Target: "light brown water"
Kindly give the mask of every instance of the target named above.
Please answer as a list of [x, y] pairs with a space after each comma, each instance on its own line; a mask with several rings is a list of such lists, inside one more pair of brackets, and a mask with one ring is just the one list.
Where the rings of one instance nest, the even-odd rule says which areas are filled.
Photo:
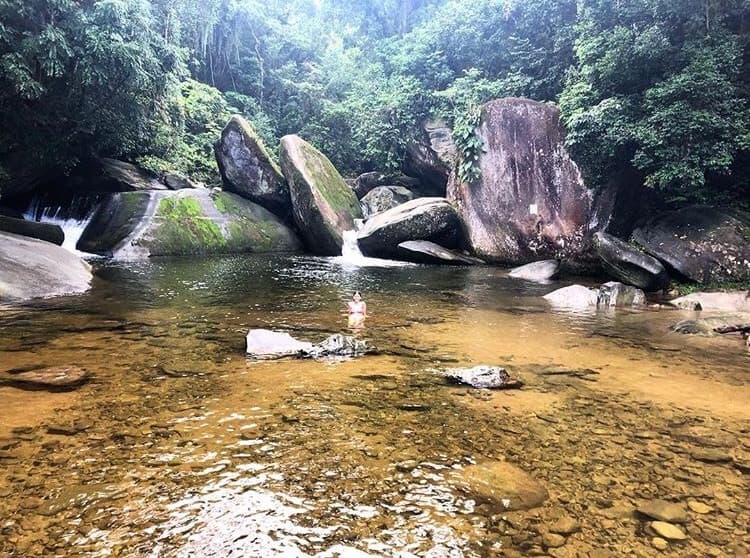
[[[750, 448], [750, 355], [737, 338], [708, 339], [670, 334], [668, 326], [689, 314], [664, 310], [570, 313], [552, 311], [539, 296], [557, 287], [511, 281], [498, 269], [348, 268], [324, 259], [271, 257], [165, 261], [103, 268], [91, 294], [0, 310], [0, 369], [59, 364], [83, 366], [95, 379], [75, 392], [57, 393], [0, 388], [0, 556], [322, 556], [720, 556], [742, 556], [750, 549], [748, 471]], [[379, 348], [378, 354], [348, 361], [249, 361], [244, 354], [244, 335], [251, 326], [278, 329], [313, 342], [345, 329], [344, 304], [353, 289], [363, 290], [371, 315], [362, 336]], [[505, 460], [536, 478], [550, 493], [544, 505], [527, 511], [507, 511], [469, 486], [463, 474], [471, 465], [489, 465]], [[670, 543], [664, 552], [654, 548], [648, 519], [633, 510], [642, 501], [656, 498], [693, 506], [699, 502], [712, 508], [707, 514], [687, 510], [684, 541]], [[437, 372], [444, 367], [500, 364], [526, 383], [522, 390], [491, 392], [446, 385]], [[575, 520], [581, 528], [570, 534], [549, 534], [561, 516]]]

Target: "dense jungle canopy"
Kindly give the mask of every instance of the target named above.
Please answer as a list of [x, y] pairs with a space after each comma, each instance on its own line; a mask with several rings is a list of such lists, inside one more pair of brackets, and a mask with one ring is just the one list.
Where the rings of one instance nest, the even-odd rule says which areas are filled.
[[287, 133], [297, 133], [325, 152], [343, 173], [399, 169], [407, 145], [427, 116], [447, 119], [459, 140], [471, 137], [479, 105], [496, 97], [519, 96], [559, 104], [568, 132], [567, 142], [592, 188], [624, 172], [635, 172], [667, 202], [746, 203], [749, 197], [750, 155], [750, 1], [741, 0], [0, 0], [0, 187], [45, 171], [65, 172], [93, 156], [109, 156], [133, 161], [157, 171], [174, 170], [210, 182], [219, 181], [212, 146], [231, 112], [243, 113], [270, 146]]

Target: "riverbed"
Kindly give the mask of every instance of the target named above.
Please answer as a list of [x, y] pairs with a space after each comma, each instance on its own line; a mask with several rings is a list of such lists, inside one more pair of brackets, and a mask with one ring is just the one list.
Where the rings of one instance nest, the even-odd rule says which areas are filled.
[[[53, 393], [0, 386], [0, 556], [173, 557], [232, 556], [406, 557], [569, 556], [746, 556], [750, 548], [750, 481], [750, 353], [738, 338], [708, 338], [673, 334], [668, 327], [692, 313], [665, 309], [569, 312], [552, 310], [540, 296], [566, 283], [543, 285], [510, 279], [503, 270], [494, 267], [448, 268], [424, 266], [358, 267], [333, 259], [292, 256], [252, 256], [225, 258], [154, 260], [136, 263], [100, 263], [90, 293], [0, 309], [0, 362], [4, 370], [36, 366], [74, 365], [90, 370], [94, 379], [76, 391]], [[361, 290], [371, 315], [358, 335], [376, 347], [377, 353], [353, 360], [251, 361], [244, 355], [244, 337], [250, 327], [285, 331], [305, 341], [319, 341], [333, 333], [347, 333], [345, 306], [354, 290]], [[532, 476], [549, 494], [542, 506], [510, 512], [468, 486], [465, 471], [506, 462]], [[525, 384], [521, 390], [486, 391], [446, 384], [440, 370], [482, 364], [501, 365]], [[647, 518], [635, 509], [654, 499], [683, 505], [686, 515], [678, 522], [686, 540], [658, 542]]]

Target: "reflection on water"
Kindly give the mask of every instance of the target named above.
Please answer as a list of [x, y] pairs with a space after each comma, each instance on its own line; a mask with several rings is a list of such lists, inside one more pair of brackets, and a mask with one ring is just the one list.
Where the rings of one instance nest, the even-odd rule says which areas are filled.
[[[95, 380], [73, 393], [26, 392], [0, 385], [0, 556], [464, 556], [529, 555], [586, 556], [653, 555], [648, 521], [632, 512], [637, 501], [654, 498], [710, 506], [710, 513], [688, 513], [685, 542], [669, 544], [666, 555], [720, 555], [747, 547], [748, 439], [748, 353], [737, 340], [692, 338], [669, 333], [668, 326], [687, 315], [678, 311], [552, 312], [540, 297], [556, 287], [513, 280], [496, 268], [354, 267], [323, 258], [265, 256], [199, 260], [181, 259], [103, 266], [90, 294], [0, 309], [0, 360], [3, 369], [43, 365], [77, 365], [91, 370]], [[347, 332], [344, 308], [354, 289], [363, 292], [370, 316], [362, 335], [378, 348], [378, 354], [353, 361], [248, 361], [243, 352], [246, 329], [260, 327], [286, 331], [303, 340], [317, 341], [334, 332]], [[548, 502], [533, 511], [505, 512], [461, 482], [461, 471], [468, 465], [506, 460], [535, 477], [549, 492]], [[502, 364], [527, 384], [521, 391], [484, 393], [445, 385], [435, 369], [476, 364]], [[554, 537], [550, 530], [563, 515], [577, 520], [581, 530]]]

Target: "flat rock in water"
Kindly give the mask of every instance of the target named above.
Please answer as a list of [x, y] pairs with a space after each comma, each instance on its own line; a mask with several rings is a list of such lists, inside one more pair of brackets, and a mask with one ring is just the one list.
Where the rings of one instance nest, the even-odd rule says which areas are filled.
[[9, 383], [23, 387], [43, 389], [70, 389], [81, 385], [91, 378], [90, 373], [83, 369], [73, 366], [60, 366], [54, 367], [16, 372], [10, 371], [3, 376]]
[[299, 341], [287, 333], [278, 332], [262, 329], [254, 329], [249, 331], [246, 337], [247, 345], [247, 353], [252, 356], [259, 359], [268, 359], [279, 358], [298, 355], [301, 351], [313, 347], [312, 343]]
[[559, 289], [544, 296], [547, 301], [554, 306], [564, 308], [580, 309], [588, 307], [600, 307], [604, 308], [634, 306], [643, 305], [646, 301], [645, 294], [638, 288], [617, 282], [608, 282], [601, 285], [598, 289], [577, 285], [573, 285]]
[[482, 260], [445, 248], [433, 242], [422, 240], [400, 242], [402, 243], [398, 244], [398, 255], [403, 259], [411, 262], [428, 264], [457, 265], [480, 265], [485, 263]]
[[543, 282], [548, 281], [556, 276], [559, 272], [560, 264], [558, 260], [544, 260], [533, 262], [513, 269], [507, 274], [511, 277], [530, 281]]
[[646, 300], [644, 292], [640, 289], [636, 287], [618, 282], [612, 281], [600, 285], [597, 302], [598, 306], [611, 307], [636, 306], [645, 304]]
[[659, 499], [642, 502], [637, 508], [638, 512], [649, 517], [660, 521], [672, 523], [684, 523], [688, 521], [687, 511], [683, 505], [669, 502]]
[[500, 367], [483, 365], [471, 368], [451, 369], [444, 371], [443, 374], [447, 379], [453, 383], [468, 385], [475, 388], [482, 389], [505, 389], [520, 388], [523, 384], [518, 380], [511, 378], [505, 369]]
[[302, 349], [301, 356], [313, 358], [330, 357], [352, 357], [361, 356], [373, 350], [366, 341], [357, 339], [357, 338], [340, 334], [334, 334], [318, 344]]
[[566, 308], [583, 308], [596, 306], [598, 298], [597, 292], [593, 289], [580, 285], [572, 285], [554, 291], [544, 296], [545, 300], [554, 306]]
[[541, 505], [546, 501], [549, 495], [546, 489], [541, 483], [519, 468], [503, 461], [481, 463], [469, 466], [456, 473], [458, 483], [478, 501], [488, 503], [497, 507], [501, 510], [511, 511], [532, 509]]
[[663, 538], [669, 540], [685, 540], [687, 537], [685, 533], [679, 527], [663, 521], [655, 521], [650, 524], [655, 533]]
[[692, 310], [722, 311], [735, 312], [750, 312], [750, 291], [737, 291], [733, 292], [698, 292], [671, 300], [673, 305], [683, 309]]

